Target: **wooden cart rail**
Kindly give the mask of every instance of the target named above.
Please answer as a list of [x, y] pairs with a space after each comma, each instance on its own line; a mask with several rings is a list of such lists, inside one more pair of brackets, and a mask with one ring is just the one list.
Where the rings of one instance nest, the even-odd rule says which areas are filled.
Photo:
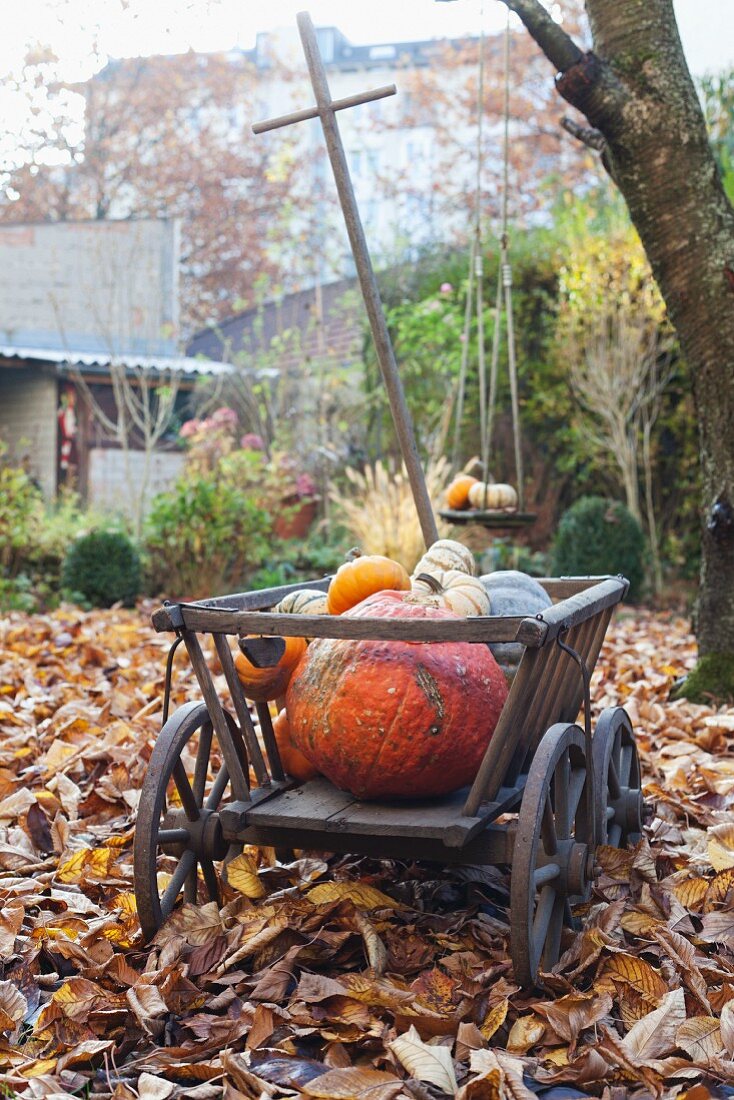
[[[618, 577], [584, 578], [554, 582], [570, 593], [552, 607], [535, 617], [513, 616], [477, 616], [461, 620], [405, 620], [274, 613], [266, 610], [288, 593], [304, 587], [325, 590], [329, 580], [235, 595], [205, 602], [168, 604], [154, 613], [152, 621], [157, 631], [189, 631], [214, 634], [323, 637], [360, 640], [373, 639], [437, 642], [448, 641], [482, 642], [486, 643], [517, 642], [531, 648], [541, 647], [561, 632], [618, 603], [627, 591], [627, 581]], [[544, 584], [551, 595], [559, 595], [553, 581], [545, 580]]]

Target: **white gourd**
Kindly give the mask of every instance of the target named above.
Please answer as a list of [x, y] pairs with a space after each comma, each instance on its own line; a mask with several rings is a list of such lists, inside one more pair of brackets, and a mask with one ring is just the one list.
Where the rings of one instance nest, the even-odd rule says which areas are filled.
[[413, 573], [413, 577], [417, 577], [421, 573], [434, 575], [452, 570], [458, 570], [470, 576], [476, 576], [477, 571], [474, 557], [471, 551], [462, 544], [454, 540], [443, 539], [435, 542], [426, 552], [417, 564]]
[[[476, 509], [496, 509], [500, 510], [516, 508], [518, 502], [517, 493], [511, 485], [500, 483], [486, 484], [479, 482], [470, 488], [468, 495], [470, 505]], [[485, 503], [485, 488], [486, 490], [486, 506]]]
[[293, 591], [285, 596], [281, 600], [272, 610], [277, 613], [292, 614], [307, 614], [314, 615], [327, 614], [327, 598], [326, 593], [316, 590], [305, 589]]
[[420, 574], [412, 579], [411, 595], [405, 598], [409, 602], [416, 602], [445, 608], [463, 617], [490, 615], [490, 599], [486, 589], [480, 580], [458, 570], [449, 570], [439, 574]]

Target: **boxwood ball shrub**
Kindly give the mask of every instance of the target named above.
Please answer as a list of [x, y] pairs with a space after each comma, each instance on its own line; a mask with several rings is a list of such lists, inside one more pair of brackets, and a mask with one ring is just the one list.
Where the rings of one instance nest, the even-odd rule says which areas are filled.
[[561, 517], [553, 546], [552, 557], [553, 574], [557, 576], [623, 574], [630, 582], [629, 598], [633, 600], [639, 597], [644, 575], [644, 536], [639, 523], [622, 503], [597, 496], [580, 497]]
[[122, 531], [95, 530], [81, 536], [71, 544], [63, 565], [62, 578], [63, 588], [77, 596], [81, 596], [95, 607], [108, 607], [117, 602], [132, 604], [136, 596], [140, 593], [142, 580], [140, 559], [136, 548], [128, 536]]

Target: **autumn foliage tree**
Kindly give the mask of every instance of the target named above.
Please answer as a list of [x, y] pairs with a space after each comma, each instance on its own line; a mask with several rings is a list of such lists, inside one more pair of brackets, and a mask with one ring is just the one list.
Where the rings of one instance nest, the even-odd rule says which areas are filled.
[[123, 218], [155, 215], [181, 218], [181, 298], [183, 327], [190, 330], [232, 312], [235, 303], [252, 303], [258, 282], [281, 276], [279, 245], [285, 240], [294, 200], [295, 159], [288, 155], [288, 136], [255, 139], [249, 125], [256, 114], [254, 69], [241, 56], [188, 54], [111, 62], [87, 83], [71, 86], [56, 79], [55, 58], [44, 50], [28, 58], [21, 82], [32, 100], [31, 123], [22, 134], [20, 162], [8, 169], [0, 205], [0, 221], [85, 218]]
[[701, 661], [687, 688], [695, 693], [734, 695], [734, 210], [727, 196], [708, 136], [704, 117], [682, 48], [671, 0], [586, 0], [594, 47], [584, 51], [537, 0], [504, 0], [518, 14], [557, 72], [556, 86], [563, 97], [584, 115], [588, 127], [572, 119], [569, 125], [583, 141], [600, 151], [603, 165], [624, 196], [691, 370], [699, 430], [703, 493], [701, 504], [702, 562], [697, 631]]

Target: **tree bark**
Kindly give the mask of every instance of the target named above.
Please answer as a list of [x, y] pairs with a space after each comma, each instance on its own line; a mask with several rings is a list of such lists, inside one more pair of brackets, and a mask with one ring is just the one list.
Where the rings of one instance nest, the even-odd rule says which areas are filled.
[[702, 560], [697, 629], [700, 654], [734, 654], [734, 338], [734, 212], [724, 192], [697, 96], [682, 49], [671, 0], [585, 0], [593, 37], [593, 51], [582, 54], [559, 26], [549, 27], [549, 16], [536, 0], [504, 0], [518, 15], [559, 72], [556, 83], [560, 94], [581, 112], [606, 141], [601, 161], [623, 194], [691, 369], [699, 431], [703, 489], [701, 506]]

